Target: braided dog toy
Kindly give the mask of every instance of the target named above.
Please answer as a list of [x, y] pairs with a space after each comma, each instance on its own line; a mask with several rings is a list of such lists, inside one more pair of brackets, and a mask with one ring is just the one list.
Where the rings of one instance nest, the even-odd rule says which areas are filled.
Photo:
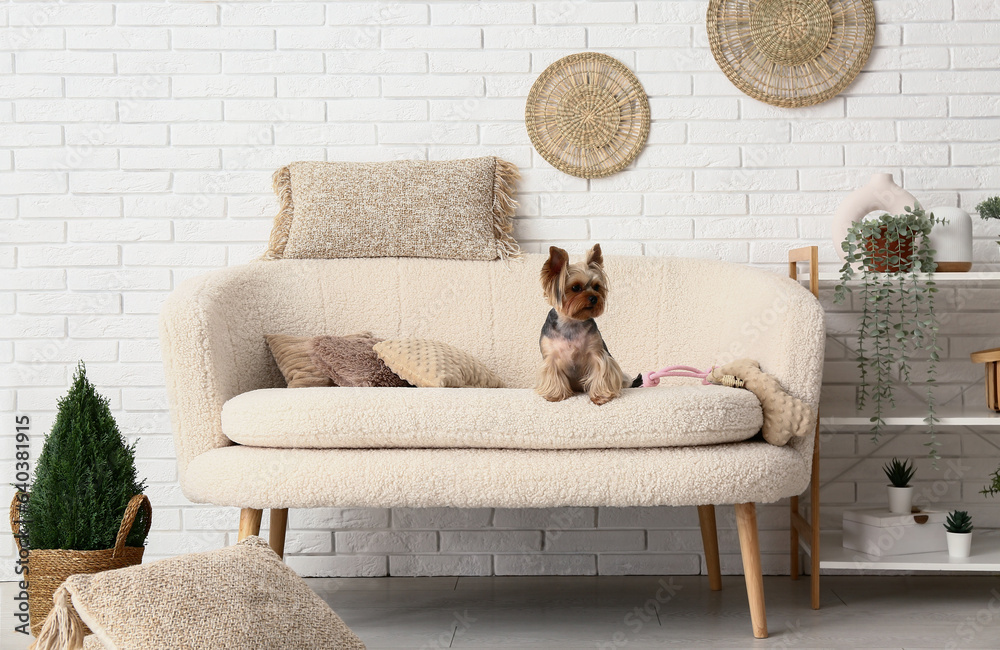
[[[631, 387], [653, 387], [658, 385], [661, 377], [685, 377], [702, 379], [702, 385], [717, 384], [735, 388], [745, 388], [744, 381], [732, 375], [723, 375], [713, 376], [714, 367], [704, 371], [689, 366], [677, 365], [667, 367], [657, 371], [639, 375]], [[641, 377], [641, 385], [637, 383]]]
[[763, 436], [767, 442], [778, 446], [785, 445], [792, 437], [805, 437], [815, 424], [815, 412], [809, 405], [785, 391], [778, 379], [762, 371], [758, 363], [749, 359], [740, 359], [720, 368], [713, 367], [705, 371], [688, 366], [670, 366], [658, 371], [638, 375], [632, 383], [632, 388], [657, 386], [661, 377], [682, 377], [700, 379], [703, 385], [713, 384], [749, 390], [759, 399], [763, 412]]

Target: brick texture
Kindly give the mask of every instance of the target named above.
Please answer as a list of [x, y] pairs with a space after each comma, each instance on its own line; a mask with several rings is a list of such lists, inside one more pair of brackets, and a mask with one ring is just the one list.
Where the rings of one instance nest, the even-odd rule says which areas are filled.
[[[983, 197], [1000, 192], [996, 139], [1000, 118], [1000, 10], [987, 0], [877, 0], [878, 34], [871, 61], [852, 87], [822, 106], [791, 110], [766, 106], [739, 93], [717, 68], [706, 44], [703, 0], [621, 1], [218, 2], [210, 3], [112, 2], [94, 3], [16, 2], [0, 6], [0, 331], [0, 406], [8, 418], [0, 431], [0, 499], [10, 498], [13, 412], [31, 415], [35, 460], [77, 359], [86, 359], [130, 441], [140, 437], [139, 458], [156, 511], [147, 560], [234, 542], [237, 510], [190, 504], [178, 489], [157, 344], [157, 314], [163, 299], [179, 282], [213, 268], [244, 263], [262, 252], [275, 206], [269, 179], [274, 168], [292, 160], [436, 159], [495, 154], [518, 163], [524, 174], [515, 234], [529, 252], [556, 242], [576, 251], [600, 240], [608, 253], [709, 257], [781, 270], [784, 251], [794, 245], [819, 244], [824, 271], [837, 269], [828, 216], [845, 194], [877, 171], [890, 171], [929, 206], [957, 205], [971, 210]], [[704, 569], [694, 508], [497, 510], [324, 509], [291, 512], [288, 563], [305, 576], [690, 573]], [[591, 181], [561, 175], [534, 153], [523, 126], [524, 99], [537, 74], [560, 56], [587, 49], [610, 53], [635, 71], [651, 97], [652, 123], [648, 145], [629, 170]], [[974, 432], [942, 430], [939, 470], [924, 460], [924, 434], [915, 426], [872, 444], [864, 431], [824, 431], [824, 526], [838, 527], [841, 509], [883, 502], [881, 464], [896, 454], [918, 457], [917, 493], [928, 503], [964, 501], [982, 528], [1000, 525], [999, 506], [976, 493], [1000, 459], [996, 446]], [[969, 352], [997, 345], [995, 312], [1000, 290], [986, 286], [939, 293], [943, 321], [940, 401], [979, 404], [983, 370], [967, 362]], [[857, 320], [851, 305], [833, 306], [825, 290], [830, 329], [824, 409], [852, 400], [857, 379], [851, 336]], [[759, 507], [766, 571], [786, 572], [787, 512], [781, 504]], [[976, 271], [1000, 270], [999, 224], [976, 222]], [[741, 572], [732, 508], [718, 508], [724, 571]], [[0, 579], [14, 578], [11, 539], [0, 531]]]

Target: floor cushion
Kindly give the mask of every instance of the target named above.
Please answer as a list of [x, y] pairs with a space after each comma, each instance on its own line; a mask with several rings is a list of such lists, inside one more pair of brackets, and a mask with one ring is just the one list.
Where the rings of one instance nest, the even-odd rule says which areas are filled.
[[[94, 574], [72, 576], [55, 592], [53, 609], [41, 631], [37, 647], [76, 650], [82, 647], [122, 650], [193, 650], [197, 648], [283, 650], [323, 648], [333, 650], [365, 650], [365, 645], [309, 586], [260, 538], [252, 535], [232, 547], [173, 557], [156, 562]], [[85, 646], [80, 620], [94, 632]]]
[[597, 407], [583, 393], [558, 403], [549, 403], [529, 389], [439, 388], [330, 388], [262, 389], [240, 394], [225, 403], [222, 413], [222, 432], [232, 441], [246, 446], [288, 448], [445, 448], [566, 449], [676, 447], [737, 442], [753, 437], [762, 427], [761, 403], [750, 391], [719, 386], [685, 385], [625, 390], [621, 397]]

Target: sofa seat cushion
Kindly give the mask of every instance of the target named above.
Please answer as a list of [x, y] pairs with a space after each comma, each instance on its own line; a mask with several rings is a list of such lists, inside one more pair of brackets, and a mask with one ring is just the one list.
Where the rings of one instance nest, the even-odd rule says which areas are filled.
[[678, 448], [599, 450], [407, 449], [269, 449], [234, 445], [202, 453], [191, 462], [184, 477], [184, 495], [193, 502], [245, 508], [402, 507], [509, 508], [675, 506], [745, 503], [768, 503], [804, 492], [810, 481], [810, 444], [796, 440], [782, 448], [757, 440], [729, 444]]
[[747, 390], [717, 386], [685, 385], [625, 390], [622, 396], [602, 406], [593, 405], [585, 394], [552, 404], [528, 389], [436, 388], [330, 388], [262, 389], [240, 394], [225, 403], [222, 414], [222, 431], [232, 441], [245, 446], [285, 448], [450, 448], [575, 449], [680, 447], [738, 442], [753, 437], [763, 425], [760, 401]]

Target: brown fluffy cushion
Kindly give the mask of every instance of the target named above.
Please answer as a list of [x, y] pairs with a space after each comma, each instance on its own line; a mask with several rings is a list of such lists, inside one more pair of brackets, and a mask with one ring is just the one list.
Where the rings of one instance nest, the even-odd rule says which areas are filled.
[[342, 337], [328, 336], [316, 336], [266, 335], [267, 342], [289, 388], [342, 386], [346, 387], [411, 386], [387, 367], [373, 350], [373, 346], [383, 340], [372, 337], [371, 332], [361, 332]]
[[419, 387], [468, 387], [501, 388], [505, 387], [501, 379], [473, 356], [453, 346], [433, 340], [417, 339], [403, 339], [380, 342], [374, 346], [374, 350], [386, 365], [402, 378]]
[[370, 337], [343, 337], [319, 336], [314, 339], [310, 356], [315, 367], [326, 376], [330, 377], [336, 386], [351, 387], [401, 387], [412, 385], [390, 370], [373, 350], [373, 346], [383, 340]]

